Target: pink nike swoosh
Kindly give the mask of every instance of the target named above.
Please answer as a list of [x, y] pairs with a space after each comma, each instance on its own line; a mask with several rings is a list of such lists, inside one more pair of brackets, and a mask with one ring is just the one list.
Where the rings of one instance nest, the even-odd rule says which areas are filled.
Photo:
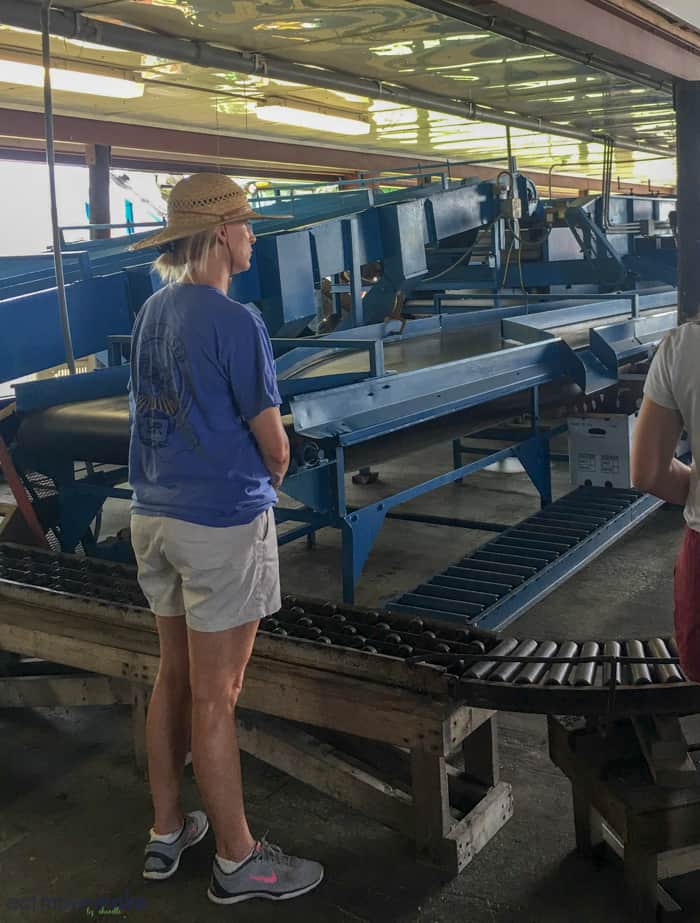
[[272, 884], [276, 883], [278, 879], [276, 873], [273, 872], [270, 876], [260, 876], [250, 875], [251, 880], [262, 883], [268, 884]]
[[277, 876], [276, 872], [273, 872], [272, 875], [250, 875], [252, 881], [258, 881], [265, 885], [272, 885], [276, 884], [277, 880]]

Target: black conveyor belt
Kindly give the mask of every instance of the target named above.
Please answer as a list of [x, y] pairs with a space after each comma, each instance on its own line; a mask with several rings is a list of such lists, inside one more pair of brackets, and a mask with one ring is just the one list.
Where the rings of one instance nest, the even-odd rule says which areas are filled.
[[83, 402], [56, 406], [29, 415], [23, 420], [18, 435], [18, 444], [24, 466], [34, 466], [34, 462], [49, 457], [119, 465], [128, 464], [129, 438], [129, 422], [128, 397], [123, 395]]

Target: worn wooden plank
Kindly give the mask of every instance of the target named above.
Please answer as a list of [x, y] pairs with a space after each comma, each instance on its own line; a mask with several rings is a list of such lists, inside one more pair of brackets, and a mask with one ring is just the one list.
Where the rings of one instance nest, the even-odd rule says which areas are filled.
[[130, 703], [131, 697], [128, 684], [116, 679], [105, 676], [81, 676], [20, 676], [0, 679], [0, 708], [15, 707], [54, 707], [99, 706]]
[[343, 753], [306, 732], [274, 719], [247, 711], [239, 712], [237, 723], [239, 745], [243, 750], [373, 818], [406, 835], [413, 836], [413, 812], [412, 799], [408, 794], [379, 778], [367, 768], [363, 768], [348, 761]]
[[53, 634], [57, 639], [66, 638], [100, 644], [128, 651], [159, 655], [159, 643], [157, 633], [132, 625], [121, 624], [97, 618], [86, 618], [74, 612], [51, 608], [39, 608], [3, 599], [0, 609], [0, 626], [16, 626], [26, 628], [33, 628]]
[[380, 664], [373, 656], [349, 649], [296, 639], [292, 640], [259, 633], [256, 639], [253, 656], [324, 669], [340, 675], [348, 675], [356, 678], [363, 677], [376, 682], [380, 674], [382, 684], [393, 685], [436, 696], [448, 696], [449, 684], [442, 669], [423, 664], [411, 664], [399, 658], [382, 656]]
[[[399, 688], [333, 674], [322, 670], [255, 658], [249, 664], [240, 704], [269, 714], [407, 747], [418, 747], [442, 753], [443, 722], [447, 721], [454, 705]], [[95, 623], [62, 612], [34, 611], [27, 623], [27, 606], [4, 607], [0, 628], [0, 647], [107, 675], [121, 677], [148, 684], [154, 683], [159, 661], [157, 636], [118, 626]]]
[[296, 665], [251, 661], [246, 672], [246, 680], [240, 702], [242, 706], [292, 720], [409, 748], [419, 748], [442, 754], [442, 725], [451, 705], [400, 689]]
[[512, 789], [510, 783], [500, 782], [490, 790], [460, 822], [453, 825], [447, 835], [442, 848], [442, 867], [451, 874], [455, 875], [462, 871], [507, 822], [512, 817], [513, 809]]
[[108, 644], [57, 635], [50, 626], [42, 625], [31, 627], [0, 620], [0, 648], [81, 669], [88, 670], [108, 676], [120, 677], [143, 683], [154, 683], [160, 659], [157, 654], [149, 654], [112, 647]]
[[666, 851], [658, 854], [657, 858], [658, 864], [658, 876], [660, 880], [677, 877], [694, 872], [700, 869], [700, 844], [684, 848]]
[[585, 792], [572, 782], [572, 795], [575, 832], [577, 850], [581, 856], [591, 858], [604, 841], [602, 816], [592, 807]]
[[443, 733], [443, 748], [445, 753], [450, 753], [460, 746], [465, 737], [471, 734], [494, 714], [492, 711], [465, 705], [455, 704], [445, 723]]
[[442, 856], [442, 847], [446, 836], [453, 824], [450, 808], [448, 782], [444, 757], [421, 750], [411, 750], [411, 772], [412, 790], [415, 813], [415, 837], [417, 848], [433, 857]]
[[[256, 639], [252, 658], [270, 659], [328, 670], [333, 673], [376, 680], [380, 672], [383, 683], [430, 694], [446, 696], [450, 687], [442, 669], [424, 664], [411, 664], [399, 658], [381, 657], [381, 669], [376, 658], [351, 649], [322, 645], [302, 639], [280, 638], [262, 633]], [[8, 603], [10, 611], [15, 603], [35, 610], [63, 612], [71, 616], [120, 628], [133, 628], [143, 631], [146, 636], [157, 634], [154, 616], [146, 610], [80, 597], [41, 588], [36, 588], [0, 581], [0, 621]]]
[[482, 722], [469, 736], [464, 738], [462, 745], [464, 757], [464, 770], [467, 778], [488, 788], [498, 783], [500, 776], [498, 738], [495, 715]]
[[329, 744], [348, 757], [359, 760], [362, 764], [371, 767], [374, 772], [394, 787], [399, 788], [407, 793], [411, 792], [410, 769], [410, 751], [406, 748], [338, 732], [331, 729], [314, 729], [314, 735], [324, 742]]
[[700, 786], [700, 776], [688, 750], [688, 745], [677, 717], [659, 717], [650, 715], [634, 718], [633, 723], [639, 743], [653, 778], [659, 785], [666, 786], [689, 787], [696, 785]]

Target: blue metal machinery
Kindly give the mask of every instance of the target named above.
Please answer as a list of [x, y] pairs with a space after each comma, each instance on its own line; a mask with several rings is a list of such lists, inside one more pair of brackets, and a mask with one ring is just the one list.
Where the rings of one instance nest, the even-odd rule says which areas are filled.
[[[618, 280], [634, 282], [640, 241], [669, 240], [662, 213], [652, 217], [661, 227], [662, 238], [647, 236], [654, 228], [640, 225], [635, 211], [616, 236], [602, 232], [595, 215], [596, 201], [543, 209], [530, 182], [506, 173], [498, 182], [422, 187], [373, 199], [369, 190], [350, 191], [331, 198], [306, 196], [302, 208], [321, 212], [321, 222], [304, 213], [259, 237], [252, 271], [234, 280], [232, 295], [259, 305], [271, 331], [295, 458], [283, 491], [302, 505], [277, 509], [277, 521], [297, 523], [280, 537], [284, 543], [333, 525], [343, 533], [343, 596], [349, 601], [377, 534], [387, 516], [434, 522], [438, 518], [411, 516], [395, 511], [404, 503], [510, 456], [520, 459], [546, 507], [551, 503], [549, 441], [555, 431], [540, 427], [540, 406], [552, 386], [557, 394], [572, 381], [585, 393], [598, 393], [617, 382], [619, 367], [644, 356], [675, 322], [674, 312], [658, 313], [675, 305], [675, 291], [650, 289], [598, 294]], [[128, 424], [125, 394], [129, 367], [123, 365], [74, 377], [21, 384], [16, 389], [19, 432], [14, 453], [19, 468], [43, 475], [42, 491], [29, 484], [40, 518], [66, 551], [82, 545], [89, 554], [102, 552], [89, 528], [107, 497], [130, 497], [124, 486]], [[67, 286], [76, 356], [102, 351], [111, 335], [118, 361], [128, 341], [133, 315], [153, 284], [148, 267], [122, 269]], [[62, 361], [54, 290], [0, 300], [0, 319], [14, 333], [10, 342], [0, 344], [0, 377], [9, 380]], [[398, 493], [355, 510], [347, 505], [344, 474], [416, 448], [453, 439], [454, 468]], [[336, 329], [330, 335], [295, 338], [316, 326], [318, 283], [330, 276]], [[486, 431], [504, 447], [467, 460], [462, 435], [480, 436]], [[578, 286], [569, 294], [512, 296], [530, 264], [540, 281], [525, 281], [524, 288]], [[573, 229], [582, 237], [581, 259], [557, 260], [552, 258], [567, 233], [576, 241]], [[517, 409], [530, 411], [530, 431], [493, 429]], [[584, 341], [572, 343], [559, 334], [575, 325], [585, 327]], [[486, 262], [472, 263], [482, 236], [488, 236]], [[480, 304], [471, 291], [495, 288], [495, 297]], [[534, 238], [547, 259], [532, 260]], [[486, 527], [483, 523], [453, 520], [453, 525]], [[428, 292], [428, 307], [410, 304]], [[664, 280], [650, 259], [651, 278]], [[91, 464], [86, 473], [76, 469], [78, 461]], [[368, 279], [366, 267], [373, 264], [375, 275]]]

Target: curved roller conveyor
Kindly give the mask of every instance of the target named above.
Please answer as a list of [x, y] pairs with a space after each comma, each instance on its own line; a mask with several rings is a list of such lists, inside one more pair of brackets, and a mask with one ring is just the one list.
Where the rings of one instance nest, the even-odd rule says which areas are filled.
[[[469, 627], [453, 627], [416, 615], [410, 616], [285, 596], [282, 611], [264, 621], [261, 631], [287, 644], [311, 645], [320, 666], [327, 660], [331, 670], [343, 653], [364, 659], [363, 675], [382, 677], [391, 662], [403, 661], [414, 671], [429, 671], [444, 678], [445, 686], [455, 700], [485, 708], [538, 713], [595, 715], [668, 714], [683, 715], [700, 711], [700, 685], [688, 681], [679, 666], [677, 649], [673, 638], [605, 640], [562, 640], [507, 637]], [[76, 596], [93, 602], [97, 608], [106, 605], [142, 613], [147, 607], [131, 567], [9, 544], [0, 544], [0, 597], [32, 599], [32, 605], [48, 605], [60, 597], [63, 604]]]

